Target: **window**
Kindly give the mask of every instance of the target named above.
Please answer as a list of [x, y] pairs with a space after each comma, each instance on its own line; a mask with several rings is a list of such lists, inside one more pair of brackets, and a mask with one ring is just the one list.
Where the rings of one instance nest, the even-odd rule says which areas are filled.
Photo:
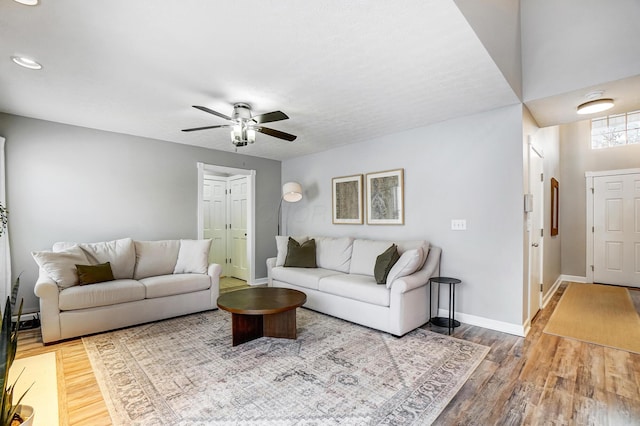
[[592, 149], [598, 149], [640, 143], [640, 110], [632, 112], [607, 116], [600, 118], [591, 119], [591, 145]]

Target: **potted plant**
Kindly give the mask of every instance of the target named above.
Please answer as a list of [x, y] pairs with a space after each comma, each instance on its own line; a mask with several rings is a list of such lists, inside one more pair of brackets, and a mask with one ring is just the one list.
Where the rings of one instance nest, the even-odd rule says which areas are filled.
[[13, 426], [17, 425], [30, 426], [33, 421], [33, 408], [29, 406], [19, 405], [23, 398], [30, 388], [21, 395], [15, 405], [13, 403], [14, 389], [18, 379], [11, 385], [8, 381], [10, 368], [15, 358], [18, 340], [18, 333], [23, 304], [21, 300], [17, 315], [17, 319], [15, 323], [12, 322], [12, 315], [15, 304], [20, 278], [18, 277], [12, 289], [12, 297], [8, 296], [6, 302], [0, 328], [0, 390], [1, 394], [0, 409], [0, 426]]
[[[17, 319], [15, 323], [12, 322], [12, 316], [15, 306], [19, 287], [20, 277], [18, 276], [12, 288], [11, 296], [7, 297], [0, 327], [0, 390], [1, 394], [0, 407], [0, 426], [14, 426], [18, 425], [29, 426], [33, 423], [34, 411], [32, 407], [20, 404], [24, 396], [30, 388], [21, 395], [15, 405], [13, 403], [13, 397], [15, 385], [18, 379], [12, 384], [8, 384], [9, 372], [15, 358], [17, 347], [18, 337], [18, 333], [23, 304], [21, 300], [17, 315]], [[8, 220], [8, 212], [4, 205], [0, 202], [0, 237], [4, 235]]]

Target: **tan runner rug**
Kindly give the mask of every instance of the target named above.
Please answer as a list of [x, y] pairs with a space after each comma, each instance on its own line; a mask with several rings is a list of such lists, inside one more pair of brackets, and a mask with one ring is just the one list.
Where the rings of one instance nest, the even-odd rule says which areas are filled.
[[545, 333], [561, 336], [636, 353], [640, 353], [640, 317], [636, 311], [627, 289], [622, 287], [594, 284], [579, 284], [571, 283], [567, 288], [544, 329]]
[[35, 426], [50, 426], [59, 424], [58, 399], [56, 356], [54, 352], [51, 352], [25, 358], [15, 359], [9, 374], [9, 382], [12, 383], [20, 376], [15, 388], [14, 395], [14, 402], [33, 384], [23, 399], [22, 403], [34, 407], [35, 413], [33, 424]]

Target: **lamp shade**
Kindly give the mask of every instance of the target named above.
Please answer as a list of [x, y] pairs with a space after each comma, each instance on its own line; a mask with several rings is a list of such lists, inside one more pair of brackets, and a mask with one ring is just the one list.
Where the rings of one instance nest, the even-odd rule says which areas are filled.
[[282, 200], [289, 202], [297, 202], [301, 200], [303, 196], [302, 193], [302, 188], [300, 184], [296, 182], [288, 182], [283, 185], [282, 190]]

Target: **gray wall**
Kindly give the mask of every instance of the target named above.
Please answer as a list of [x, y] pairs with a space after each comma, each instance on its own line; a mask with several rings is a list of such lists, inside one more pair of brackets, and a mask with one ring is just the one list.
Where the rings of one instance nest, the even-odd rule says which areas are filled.
[[[288, 205], [285, 219], [290, 234], [307, 234], [319, 236], [349, 236], [377, 239], [425, 239], [443, 248], [441, 274], [460, 278], [463, 282], [457, 290], [456, 311], [515, 325], [522, 325], [523, 272], [522, 207], [523, 170], [522, 161], [522, 105], [509, 107], [444, 122], [321, 153], [284, 161], [282, 165], [283, 181], [296, 180], [304, 186], [304, 197], [301, 202]], [[405, 226], [333, 225], [331, 220], [332, 196], [331, 178], [386, 170], [405, 168]], [[450, 231], [451, 219], [467, 219], [467, 231]], [[446, 299], [441, 299], [441, 306], [446, 307]]]
[[522, 31], [523, 83], [525, 101], [537, 99], [599, 84], [606, 81], [612, 81], [637, 75], [640, 69], [640, 46], [637, 42], [640, 37], [640, 2], [636, 0], [561, 0], [521, 0]]
[[128, 237], [141, 240], [173, 238], [195, 238], [197, 233], [197, 162], [256, 170], [257, 193], [256, 202], [256, 277], [266, 277], [265, 259], [275, 254], [276, 213], [280, 195], [281, 164], [276, 161], [67, 125], [0, 113], [0, 134], [6, 138], [7, 203], [10, 213], [10, 239], [14, 277], [22, 271], [21, 295], [25, 298], [25, 312], [38, 310], [38, 303], [32, 289], [39, 271], [29, 252], [50, 249], [55, 241], [93, 242]]
[[586, 277], [586, 187], [585, 172], [634, 168], [640, 168], [640, 145], [631, 145], [605, 149], [591, 150], [590, 145], [590, 121], [586, 120], [566, 125], [560, 126], [560, 139], [561, 177], [559, 181], [560, 197], [560, 232], [562, 239], [562, 274]]
[[520, 16], [520, 2], [511, 0], [485, 0], [481, 1], [473, 0], [454, 0], [457, 6], [463, 14], [486, 49], [518, 97], [522, 99], [522, 74]]

